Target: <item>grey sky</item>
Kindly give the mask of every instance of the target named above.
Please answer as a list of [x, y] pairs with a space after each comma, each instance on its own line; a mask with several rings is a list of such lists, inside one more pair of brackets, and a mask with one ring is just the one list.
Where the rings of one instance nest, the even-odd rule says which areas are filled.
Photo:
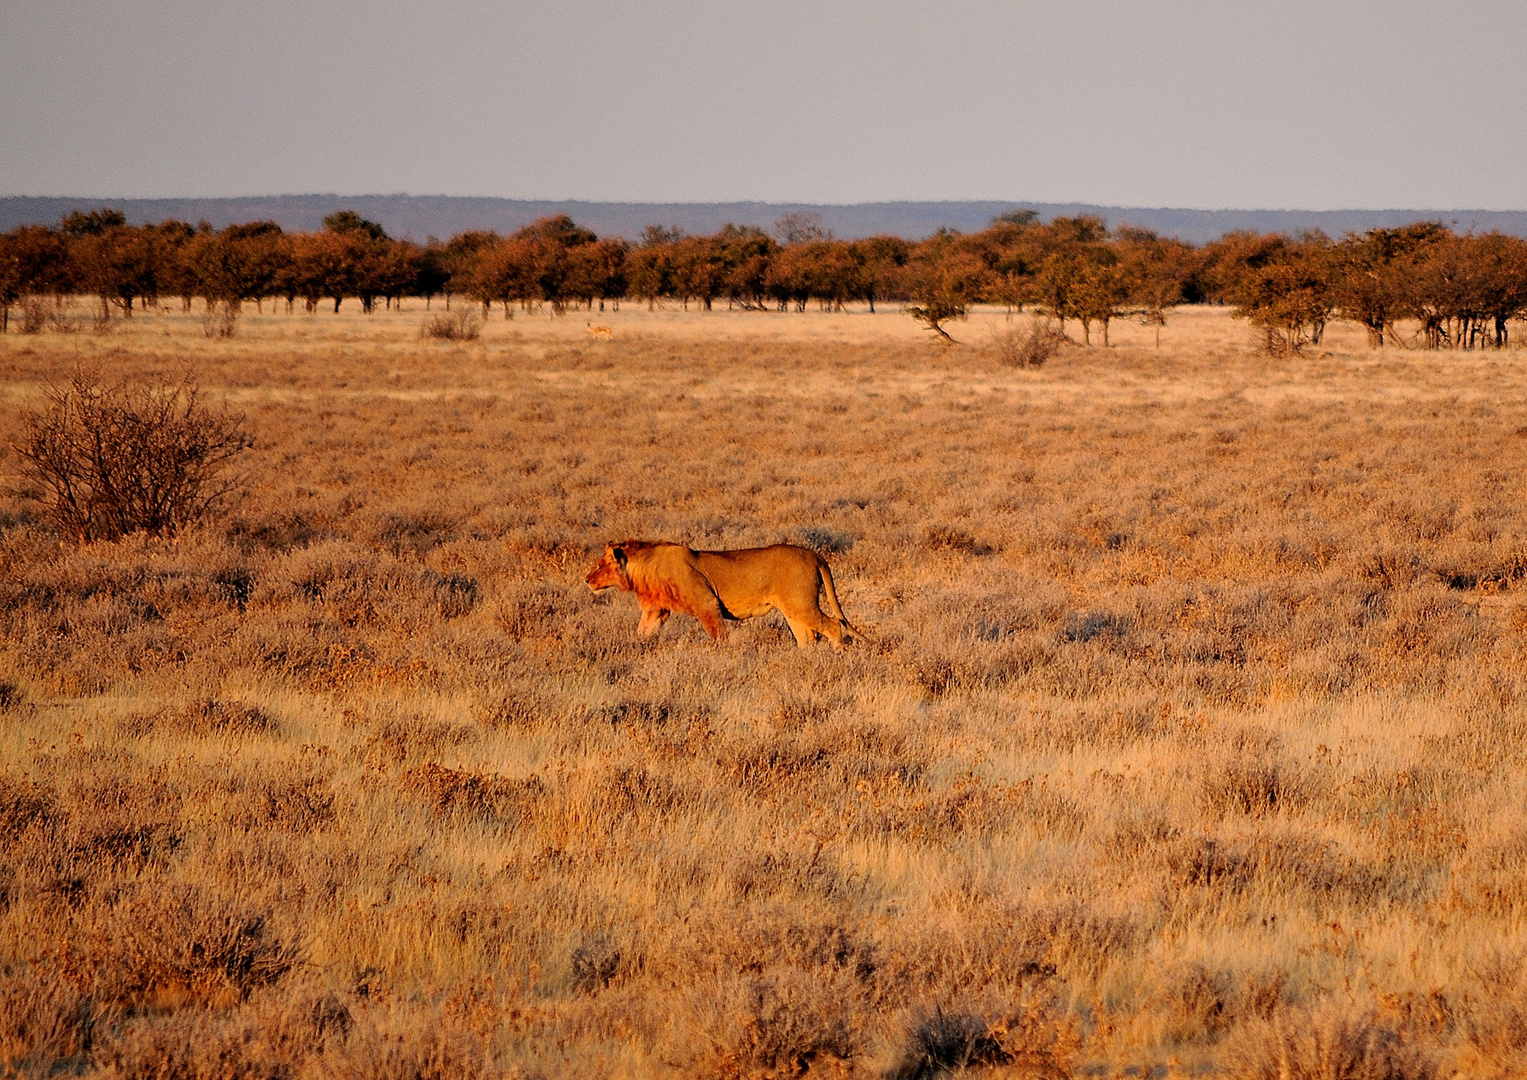
[[0, 194], [149, 196], [397, 192], [646, 201], [760, 200], [826, 202], [976, 198], [1206, 207], [1527, 209], [1527, 3], [634, 3], [344, 2], [340, 0], [0, 0]]

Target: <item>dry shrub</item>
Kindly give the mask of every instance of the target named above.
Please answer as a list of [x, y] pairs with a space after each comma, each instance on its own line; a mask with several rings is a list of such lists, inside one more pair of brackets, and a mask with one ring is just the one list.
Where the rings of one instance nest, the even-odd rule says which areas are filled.
[[791, 968], [774, 968], [747, 980], [730, 980], [715, 988], [704, 1003], [696, 1006], [695, 1037], [710, 1045], [698, 1055], [694, 1073], [730, 1078], [797, 1077], [819, 1069], [848, 1068], [861, 1052], [856, 1005], [861, 994], [846, 976], [807, 972]]
[[20, 686], [13, 681], [6, 679], [0, 679], [0, 714], [18, 708], [26, 701], [26, 695]]
[[1026, 327], [1012, 326], [992, 331], [992, 347], [998, 361], [1008, 366], [1023, 368], [1038, 368], [1056, 356], [1069, 339], [1053, 319], [1035, 319]]
[[235, 336], [238, 320], [241, 313], [241, 301], [237, 299], [217, 300], [208, 298], [205, 303], [202, 318], [202, 326], [204, 337], [218, 339], [227, 339]]
[[969, 531], [955, 526], [937, 524], [926, 526], [922, 539], [922, 546], [931, 551], [943, 551], [982, 556], [990, 554], [994, 551], [993, 547], [980, 541]]
[[423, 798], [438, 814], [517, 822], [532, 816], [534, 804], [544, 795], [544, 786], [537, 777], [516, 781], [499, 776], [446, 768], [432, 762], [404, 773], [401, 782], [402, 791]]
[[117, 539], [137, 531], [169, 536], [206, 515], [232, 495], [241, 480], [226, 473], [232, 460], [252, 445], [240, 415], [206, 407], [196, 386], [188, 382], [127, 383], [103, 384], [98, 375], [81, 370], [66, 387], [49, 389], [46, 408], [23, 413], [21, 441], [14, 446], [29, 480], [40, 483], [47, 493], [47, 514], [58, 528], [82, 542]]
[[48, 978], [34, 968], [11, 974], [0, 973], [0, 1076], [48, 1076], [64, 1072], [70, 1059], [78, 1060], [89, 1047], [97, 1018], [95, 1006], [77, 987], [56, 978]]
[[262, 992], [245, 1005], [229, 1010], [188, 1009], [136, 1017], [108, 1032], [92, 1056], [101, 1076], [117, 1080], [290, 1080], [331, 1050], [341, 1057], [344, 1038], [353, 1027], [352, 1013], [338, 995], [304, 988], [288, 994], [284, 987], [280, 993]]
[[320, 1060], [318, 1074], [336, 1080], [488, 1080], [506, 1075], [493, 1061], [483, 1036], [464, 1027], [459, 1017], [435, 1008], [397, 1006], [387, 1008], [375, 1007], [355, 1012], [353, 1025], [343, 1042], [331, 1042]]
[[1283, 763], [1265, 760], [1249, 755], [1242, 755], [1234, 758], [1207, 776], [1202, 785], [1202, 799], [1206, 809], [1219, 816], [1235, 813], [1254, 817], [1274, 814], [1306, 802], [1302, 784], [1295, 771]]
[[460, 307], [456, 310], [437, 314], [423, 324], [420, 332], [422, 338], [449, 341], [475, 341], [481, 336], [482, 322], [476, 312], [468, 308]]
[[1311, 1012], [1279, 1012], [1270, 1020], [1249, 1022], [1238, 1029], [1230, 1038], [1224, 1058], [1225, 1074], [1232, 1080], [1432, 1080], [1440, 1074], [1434, 1054], [1425, 1047], [1403, 1040], [1395, 1029], [1382, 1023], [1374, 1014], [1331, 1003]]
[[998, 1012], [991, 1020], [980, 1010], [945, 1011], [942, 1007], [916, 1012], [909, 1024], [901, 1059], [889, 1075], [895, 1080], [928, 1080], [948, 1072], [964, 1071], [985, 1066], [1007, 1066], [1018, 1075], [1036, 1078], [1069, 1078], [1072, 1074], [1072, 1060], [1080, 1044], [1075, 1025], [1068, 1017], [1057, 1017], [1053, 997], [1046, 990], [1023, 989], [1016, 1006]]
[[66, 947], [57, 959], [61, 970], [75, 982], [89, 988], [98, 1001], [117, 1005], [162, 1007], [198, 1003], [224, 1006], [245, 999], [252, 990], [279, 981], [297, 962], [296, 948], [270, 933], [266, 916], [228, 899], [193, 888], [146, 881], [131, 887], [80, 939]]
[[523, 733], [539, 731], [553, 722], [556, 718], [552, 708], [537, 697], [521, 692], [509, 692], [498, 698], [480, 703], [476, 711], [477, 718], [482, 725], [490, 730]]
[[903, 1060], [892, 1075], [897, 1080], [929, 1080], [943, 1073], [978, 1066], [1003, 1064], [1010, 1060], [992, 1027], [981, 1017], [963, 1013], [947, 1013], [939, 1009], [915, 1018], [908, 1030]]
[[574, 949], [570, 959], [573, 986], [582, 993], [593, 994], [607, 987], [616, 975], [623, 957], [619, 948], [602, 938], [595, 938], [585, 942]]
[[21, 334], [37, 334], [46, 328], [55, 306], [45, 296], [29, 295], [22, 299], [19, 327]]
[[192, 737], [205, 737], [221, 735], [246, 736], [277, 734], [280, 729], [279, 721], [258, 706], [209, 698], [125, 719], [119, 727], [128, 736], [142, 736], [151, 732]]

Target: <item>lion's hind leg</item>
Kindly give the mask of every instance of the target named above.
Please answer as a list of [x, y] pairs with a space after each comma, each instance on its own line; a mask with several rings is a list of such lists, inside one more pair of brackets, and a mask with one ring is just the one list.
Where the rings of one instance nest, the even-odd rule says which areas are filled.
[[815, 644], [817, 628], [809, 623], [806, 619], [786, 614], [786, 621], [800, 649], [809, 649]]

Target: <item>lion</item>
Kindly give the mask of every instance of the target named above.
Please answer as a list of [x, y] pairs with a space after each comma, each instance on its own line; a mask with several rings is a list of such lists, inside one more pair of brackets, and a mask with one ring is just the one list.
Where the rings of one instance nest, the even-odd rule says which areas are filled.
[[[726, 551], [694, 551], [680, 544], [631, 540], [608, 543], [603, 556], [585, 578], [594, 592], [613, 587], [636, 593], [642, 614], [637, 633], [650, 637], [676, 612], [694, 615], [713, 639], [725, 639], [724, 620], [740, 620], [779, 610], [784, 616], [800, 649], [810, 648], [820, 633], [836, 649], [841, 649], [845, 634], [860, 638], [866, 636], [847, 620], [836, 596], [832, 575], [826, 562], [811, 549], [783, 544], [762, 548]], [[824, 614], [818, 606], [819, 590], [824, 591], [832, 618]]]

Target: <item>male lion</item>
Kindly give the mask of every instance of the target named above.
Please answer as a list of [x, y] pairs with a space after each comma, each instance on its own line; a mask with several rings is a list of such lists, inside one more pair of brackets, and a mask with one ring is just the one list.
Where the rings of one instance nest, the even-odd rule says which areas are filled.
[[[643, 637], [653, 635], [675, 611], [694, 615], [714, 639], [724, 638], [723, 619], [742, 620], [777, 609], [784, 615], [800, 648], [810, 648], [819, 632], [838, 650], [846, 633], [864, 637], [845, 617], [835, 593], [832, 575], [825, 561], [812, 550], [791, 545], [729, 551], [695, 551], [678, 544], [629, 540], [609, 543], [603, 556], [585, 578], [592, 591], [615, 587], [635, 593], [643, 614], [637, 630]], [[824, 590], [832, 617], [825, 616], [818, 606], [819, 589]]]

